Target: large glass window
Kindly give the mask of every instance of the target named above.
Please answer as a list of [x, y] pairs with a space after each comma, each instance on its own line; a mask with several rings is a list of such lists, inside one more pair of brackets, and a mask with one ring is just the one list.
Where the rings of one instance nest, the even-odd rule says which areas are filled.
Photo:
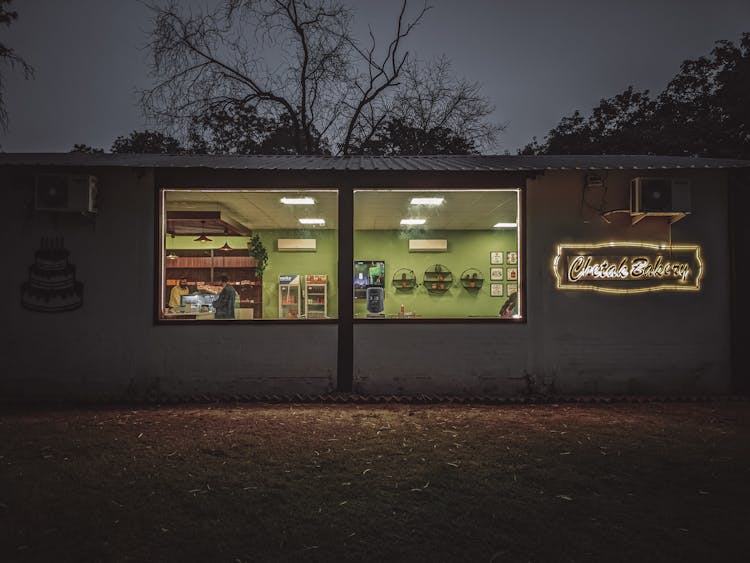
[[160, 191], [160, 230], [161, 234], [159, 316], [163, 321], [266, 320], [328, 319], [337, 317], [338, 237], [338, 199], [336, 190], [186, 189], [171, 188]]
[[354, 230], [353, 298], [355, 319], [428, 318], [464, 319], [475, 318], [522, 318], [522, 273], [520, 189], [508, 189], [412, 190], [357, 189], [354, 195]]

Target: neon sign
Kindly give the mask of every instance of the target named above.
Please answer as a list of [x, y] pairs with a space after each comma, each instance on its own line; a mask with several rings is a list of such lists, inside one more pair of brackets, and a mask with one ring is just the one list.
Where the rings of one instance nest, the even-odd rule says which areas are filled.
[[563, 290], [584, 290], [608, 293], [641, 293], [655, 291], [700, 291], [703, 274], [703, 264], [700, 247], [696, 245], [675, 245], [634, 242], [606, 242], [589, 244], [559, 244], [553, 263], [553, 270], [556, 280], [556, 288]]

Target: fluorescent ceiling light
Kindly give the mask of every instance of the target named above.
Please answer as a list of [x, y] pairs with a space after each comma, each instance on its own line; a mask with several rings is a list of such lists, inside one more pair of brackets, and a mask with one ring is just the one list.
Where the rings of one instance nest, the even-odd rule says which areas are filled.
[[411, 205], [420, 205], [435, 206], [443, 204], [444, 198], [442, 197], [415, 197], [411, 199]]
[[325, 220], [321, 218], [300, 218], [299, 221], [301, 224], [316, 225], [321, 225], [325, 224]]
[[316, 202], [312, 197], [298, 197], [294, 198], [286, 197], [282, 197], [280, 201], [284, 204], [289, 205], [312, 205]]
[[493, 228], [515, 228], [519, 225], [515, 222], [500, 222], [493, 225]]
[[402, 219], [399, 224], [406, 225], [421, 225], [425, 224], [426, 220], [427, 219]]

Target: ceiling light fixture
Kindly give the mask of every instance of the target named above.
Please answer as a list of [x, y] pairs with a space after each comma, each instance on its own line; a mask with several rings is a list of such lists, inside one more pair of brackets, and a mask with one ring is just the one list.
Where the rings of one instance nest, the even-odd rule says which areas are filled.
[[426, 219], [401, 219], [400, 224], [403, 225], [422, 225], [426, 223]]
[[313, 198], [309, 197], [299, 197], [295, 198], [283, 197], [280, 200], [282, 204], [289, 205], [312, 205], [316, 202]]
[[411, 205], [417, 205], [436, 206], [441, 205], [444, 201], [444, 197], [415, 197], [410, 200]]
[[202, 225], [202, 232], [200, 236], [192, 240], [195, 242], [198, 242], [203, 243], [212, 242], [212, 239], [206, 236], [205, 233], [205, 221], [201, 221]]
[[300, 218], [299, 221], [301, 224], [312, 225], [323, 225], [325, 224], [325, 220], [321, 218]]
[[[166, 256], [167, 259], [172, 260], [176, 260], [178, 257], [174, 251], [174, 249], [172, 249]], [[174, 246], [174, 242], [175, 234], [173, 233], [169, 233], [172, 240], [172, 246]]]
[[225, 237], [225, 241], [224, 245], [219, 248], [218, 250], [224, 251], [228, 251], [232, 250], [232, 247], [228, 244], [227, 235], [228, 237], [228, 232], [226, 228], [225, 227], [224, 233]]

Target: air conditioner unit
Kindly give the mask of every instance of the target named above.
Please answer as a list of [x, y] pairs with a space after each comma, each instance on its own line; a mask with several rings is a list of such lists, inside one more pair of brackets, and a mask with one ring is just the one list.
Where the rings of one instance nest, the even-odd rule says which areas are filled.
[[409, 241], [409, 252], [446, 252], [448, 248], [448, 241], [444, 239], [413, 239]]
[[89, 175], [47, 174], [38, 174], [35, 179], [35, 209], [42, 211], [73, 212], [96, 213], [97, 181], [96, 177]]
[[277, 239], [278, 251], [295, 251], [299, 252], [301, 251], [316, 252], [316, 239]]
[[636, 177], [631, 180], [630, 187], [630, 212], [634, 219], [634, 223], [646, 216], [664, 216], [671, 217], [673, 222], [682, 218], [691, 212], [690, 180], [683, 178], [674, 178]]

